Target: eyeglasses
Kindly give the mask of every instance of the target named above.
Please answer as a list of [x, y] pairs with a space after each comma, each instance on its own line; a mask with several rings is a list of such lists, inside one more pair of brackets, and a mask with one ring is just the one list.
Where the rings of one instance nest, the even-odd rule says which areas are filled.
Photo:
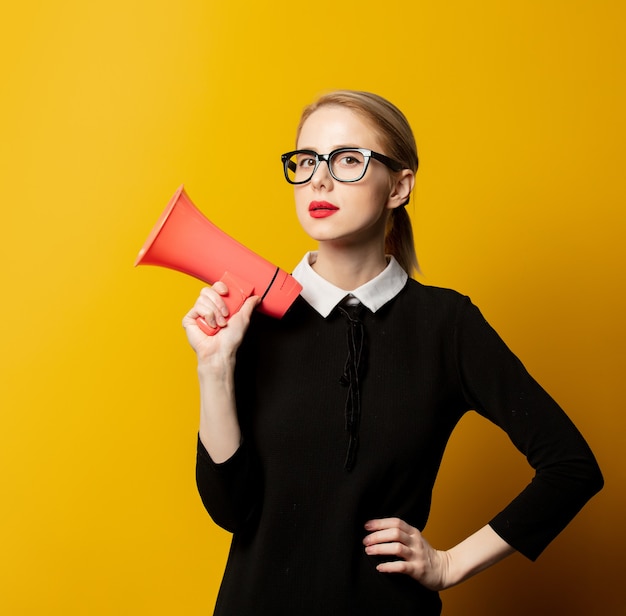
[[396, 172], [404, 168], [402, 164], [382, 154], [363, 148], [339, 148], [327, 154], [319, 154], [312, 150], [298, 150], [286, 153], [281, 156], [286, 180], [291, 184], [299, 185], [309, 182], [317, 170], [321, 162], [325, 161], [328, 165], [331, 176], [339, 182], [357, 182], [363, 178], [367, 170], [371, 158], [374, 158]]

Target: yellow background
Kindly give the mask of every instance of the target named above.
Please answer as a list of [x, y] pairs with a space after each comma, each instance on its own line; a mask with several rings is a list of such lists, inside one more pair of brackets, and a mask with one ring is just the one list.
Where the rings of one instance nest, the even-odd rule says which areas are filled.
[[[271, 260], [290, 270], [311, 245], [298, 226], [279, 164], [279, 154], [291, 148], [299, 110], [319, 92], [337, 87], [373, 90], [391, 99], [407, 113], [416, 133], [422, 163], [411, 211], [425, 282], [468, 293], [530, 370], [567, 410], [596, 451], [608, 485], [534, 565], [517, 556], [444, 595], [444, 614], [479, 616], [624, 614], [624, 362], [626, 298], [624, 287], [625, 10], [618, 0], [449, 1], [316, 3], [133, 0], [25, 1], [3, 10], [0, 43], [0, 165], [2, 202], [0, 358], [0, 613], [84, 615], [210, 614], [224, 564], [229, 536], [216, 529], [202, 509], [194, 485], [197, 396], [194, 360], [179, 322], [199, 291], [199, 281], [161, 268], [132, 268], [136, 253], [176, 187], [184, 182], [192, 199], [216, 224]], [[496, 429], [471, 414], [458, 426], [444, 460], [427, 535], [438, 547], [448, 547], [485, 523], [531, 476], [525, 462]]]

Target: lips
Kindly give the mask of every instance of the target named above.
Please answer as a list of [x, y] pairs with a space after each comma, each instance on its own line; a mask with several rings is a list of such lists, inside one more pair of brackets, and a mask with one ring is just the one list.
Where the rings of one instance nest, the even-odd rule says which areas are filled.
[[312, 201], [309, 205], [309, 212], [311, 217], [316, 218], [324, 218], [330, 216], [340, 209], [329, 202], [323, 201]]

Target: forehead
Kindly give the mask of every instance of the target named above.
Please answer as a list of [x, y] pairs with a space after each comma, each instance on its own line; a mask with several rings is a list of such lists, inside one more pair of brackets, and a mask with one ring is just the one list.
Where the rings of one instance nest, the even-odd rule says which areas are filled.
[[377, 132], [371, 122], [359, 113], [345, 107], [333, 105], [321, 107], [312, 113], [303, 124], [296, 144], [299, 149], [313, 149], [324, 154], [335, 148], [346, 146], [364, 147], [374, 150], [379, 150], [383, 147]]

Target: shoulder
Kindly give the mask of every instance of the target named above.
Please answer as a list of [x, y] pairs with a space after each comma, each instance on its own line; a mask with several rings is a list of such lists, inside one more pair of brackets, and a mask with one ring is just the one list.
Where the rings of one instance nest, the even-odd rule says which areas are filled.
[[449, 288], [426, 285], [413, 279], [408, 279], [403, 291], [398, 295], [399, 305], [411, 310], [415, 310], [438, 313], [451, 317], [457, 315], [462, 311], [472, 305], [471, 301], [469, 297], [455, 290]]
[[473, 306], [469, 298], [456, 290], [440, 287], [426, 285], [412, 279], [408, 279], [406, 284], [400, 293], [392, 300], [371, 317], [385, 331], [396, 331], [403, 332], [412, 339], [416, 337], [423, 342], [427, 340], [436, 341], [440, 344], [444, 339], [453, 342], [457, 328], [465, 322], [465, 315]]
[[427, 285], [412, 278], [408, 278], [405, 290], [409, 293], [422, 298], [429, 298], [435, 301], [450, 303], [453, 303], [467, 299], [467, 296], [453, 289], [437, 286]]
[[493, 329], [480, 309], [469, 296], [452, 289], [425, 285], [410, 278], [406, 285], [407, 295], [411, 302], [416, 302], [432, 313], [439, 313], [443, 319], [449, 323], [453, 323], [454, 327], [461, 330], [473, 330], [482, 332]]

